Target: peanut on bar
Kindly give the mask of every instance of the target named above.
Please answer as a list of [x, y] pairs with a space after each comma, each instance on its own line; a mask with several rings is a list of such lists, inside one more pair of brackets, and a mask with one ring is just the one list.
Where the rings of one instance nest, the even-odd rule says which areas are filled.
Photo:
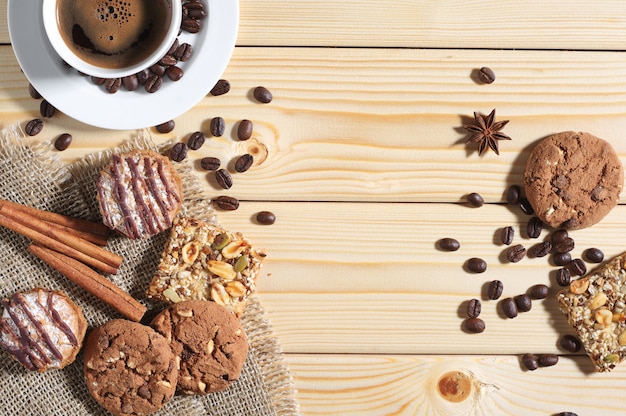
[[626, 357], [626, 253], [622, 253], [583, 277], [571, 282], [570, 287], [557, 293], [557, 298], [560, 308], [566, 315], [570, 324], [575, 330], [597, 371], [602, 372], [610, 371]]
[[175, 219], [168, 241], [162, 255], [160, 263], [147, 291], [147, 297], [170, 303], [175, 303], [186, 300], [211, 300], [227, 308], [240, 317], [246, 306], [248, 297], [256, 291], [256, 281], [263, 261], [266, 255], [263, 250], [253, 248], [248, 240], [239, 233], [234, 233], [213, 225], [181, 215]]

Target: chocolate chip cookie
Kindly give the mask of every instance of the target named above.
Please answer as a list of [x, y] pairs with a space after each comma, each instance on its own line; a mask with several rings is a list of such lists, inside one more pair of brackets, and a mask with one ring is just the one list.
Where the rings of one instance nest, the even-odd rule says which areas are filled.
[[144, 415], [157, 411], [175, 395], [178, 373], [178, 360], [170, 348], [168, 340], [150, 327], [131, 321], [116, 318], [95, 329], [87, 338], [84, 351], [84, 373], [88, 390], [97, 402], [113, 415]]
[[623, 186], [624, 177], [622, 164], [615, 151], [609, 143], [588, 133], [568, 131], [549, 136], [538, 143], [532, 151], [526, 166], [524, 178], [525, 193], [537, 216], [547, 225], [555, 228], [578, 229], [589, 227], [604, 218], [617, 203]]
[[151, 326], [168, 339], [174, 353], [180, 357], [180, 371], [178, 381], [178, 390], [185, 394], [205, 394], [224, 390], [239, 377], [248, 353], [248, 345], [247, 338], [239, 321], [228, 309], [214, 302], [202, 300], [191, 300], [173, 304], [153, 319]]

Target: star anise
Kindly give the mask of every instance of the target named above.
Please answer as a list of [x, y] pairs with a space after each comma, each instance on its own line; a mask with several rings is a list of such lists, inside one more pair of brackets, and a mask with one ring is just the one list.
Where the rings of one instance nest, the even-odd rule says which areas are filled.
[[478, 143], [479, 156], [486, 151], [488, 146], [499, 156], [498, 141], [501, 140], [511, 140], [511, 138], [500, 131], [509, 121], [509, 120], [494, 122], [496, 109], [494, 109], [488, 116], [475, 112], [473, 113], [477, 124], [470, 125], [466, 125], [463, 127], [471, 133], [470, 137], [466, 142], [466, 144], [473, 143]]

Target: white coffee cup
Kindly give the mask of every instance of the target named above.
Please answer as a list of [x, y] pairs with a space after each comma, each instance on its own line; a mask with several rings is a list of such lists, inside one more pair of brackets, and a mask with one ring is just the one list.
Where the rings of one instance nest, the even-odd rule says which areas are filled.
[[[68, 65], [85, 74], [96, 77], [108, 79], [113, 78], [119, 78], [138, 73], [158, 62], [168, 51], [174, 43], [179, 33], [182, 19], [182, 6], [180, 0], [164, 0], [169, 8], [166, 12], [162, 27], [158, 37], [163, 40], [154, 41], [155, 45], [150, 52], [147, 48], [139, 49], [144, 56], [138, 61], [124, 66], [104, 64], [89, 56], [88, 48], [69, 47], [68, 42], [72, 41], [63, 36], [58, 13], [62, 1], [71, 1], [69, 0], [43, 0], [43, 20], [45, 32], [53, 48], [57, 53]], [[107, 7], [98, 17], [113, 21], [113, 17], [120, 19], [122, 14], [114, 7], [134, 7], [131, 1], [108, 0], [97, 2], [82, 2], [92, 8], [91, 12], [95, 15], [94, 4], [101, 4], [113, 5]], [[80, 7], [81, 1], [77, 0], [72, 0], [71, 7]], [[112, 32], [110, 39], [122, 32]], [[115, 53], [103, 55], [115, 57]], [[95, 55], [102, 54], [100, 51], [92, 53]]]

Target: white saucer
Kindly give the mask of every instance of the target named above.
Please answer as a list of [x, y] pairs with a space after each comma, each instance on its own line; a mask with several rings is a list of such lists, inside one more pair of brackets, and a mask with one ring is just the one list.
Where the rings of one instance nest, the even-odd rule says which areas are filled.
[[122, 88], [116, 94], [110, 94], [100, 86], [93, 85], [89, 77], [79, 75], [77, 71], [67, 67], [53, 49], [44, 33], [41, 2], [36, 0], [8, 0], [8, 22], [12, 46], [17, 59], [25, 75], [36, 90], [58, 110], [75, 119], [94, 126], [110, 129], [136, 129], [154, 126], [175, 118], [191, 108], [206, 96], [225, 71], [234, 49], [239, 25], [239, 0], [204, 0], [208, 15], [202, 22], [202, 28], [198, 34], [183, 33], [178, 37], [181, 43], [186, 42], [192, 45], [193, 53], [190, 61], [179, 64], [185, 75], [177, 82], [165, 78], [161, 89], [152, 94], [145, 92], [141, 87], [135, 91], [127, 91]]

